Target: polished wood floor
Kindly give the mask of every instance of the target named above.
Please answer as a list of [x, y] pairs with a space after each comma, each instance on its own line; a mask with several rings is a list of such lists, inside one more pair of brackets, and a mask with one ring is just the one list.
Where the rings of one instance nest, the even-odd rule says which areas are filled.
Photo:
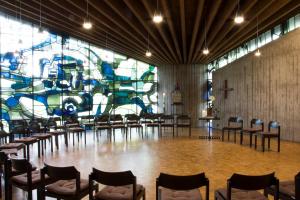
[[[151, 200], [155, 199], [155, 180], [160, 172], [181, 175], [187, 175], [201, 172], [205, 172], [210, 181], [210, 199], [214, 198], [214, 189], [226, 186], [226, 180], [235, 172], [255, 175], [267, 173], [275, 171], [277, 177], [281, 180], [293, 179], [294, 175], [300, 170], [300, 143], [282, 142], [282, 151], [279, 153], [276, 152], [275, 140], [271, 142], [271, 151], [262, 152], [249, 147], [248, 136], [245, 137], [245, 145], [234, 144], [233, 141], [229, 142], [222, 142], [218, 140], [208, 140], [198, 139], [199, 135], [203, 135], [207, 134], [207, 129], [192, 129], [192, 138], [187, 137], [188, 133], [186, 130], [179, 131], [180, 136], [173, 138], [170, 132], [165, 133], [162, 138], [158, 138], [157, 132], [148, 131], [148, 137], [143, 139], [133, 132], [132, 138], [127, 141], [123, 138], [121, 133], [116, 132], [116, 140], [113, 142], [108, 141], [104, 132], [98, 142], [94, 141], [92, 132], [88, 132], [88, 141], [85, 147], [83, 140], [79, 144], [71, 145], [66, 149], [61, 139], [60, 149], [51, 154], [49, 147], [45, 156], [39, 159], [37, 158], [36, 147], [33, 147], [32, 158], [32, 162], [41, 168], [44, 162], [50, 164], [60, 166], [75, 165], [81, 172], [82, 178], [87, 178], [93, 166], [94, 167], [102, 170], [113, 171], [132, 170], [137, 177], [138, 182], [142, 184], [146, 187], [146, 197]], [[26, 194], [18, 190], [14, 190], [14, 199], [24, 199]], [[214, 131], [215, 136], [221, 133], [218, 131]]]

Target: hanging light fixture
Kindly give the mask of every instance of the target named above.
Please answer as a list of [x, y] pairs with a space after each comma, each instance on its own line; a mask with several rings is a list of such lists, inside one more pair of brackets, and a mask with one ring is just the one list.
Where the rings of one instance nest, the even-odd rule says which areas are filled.
[[204, 48], [202, 52], [204, 55], [208, 55], [209, 54], [209, 50], [207, 46], [206, 33], [206, 17], [204, 20]]
[[238, 5], [236, 13], [234, 20], [234, 21], [236, 24], [240, 24], [244, 22], [244, 18], [242, 14], [240, 12], [240, 4], [239, 0], [238, 1]]
[[44, 29], [43, 31], [42, 24], [42, 13], [41, 0], [39, 2], [39, 8], [40, 14], [39, 18], [40, 16], [39, 21], [39, 26], [38, 31], [39, 33], [43, 33]]
[[254, 54], [256, 57], [260, 57], [261, 55], [261, 53], [258, 46], [258, 38], [259, 40], [258, 31], [258, 15], [257, 18], [257, 24], [256, 29], [257, 27], [256, 36], [256, 47], [257, 49]]
[[89, 4], [88, 0], [85, 1], [87, 2], [86, 9], [86, 14], [87, 14], [85, 19], [84, 17], [84, 21], [82, 25], [83, 27], [83, 28], [88, 30], [92, 28], [92, 24], [89, 18]]
[[147, 57], [151, 57], [152, 55], [152, 54], [149, 48], [149, 33], [148, 31], [148, 36], [147, 45], [147, 49], [145, 55]]
[[153, 18], [153, 22], [157, 24], [161, 23], [163, 21], [163, 17], [161, 13], [160, 11], [159, 13], [158, 4], [158, 0], [157, 0], [156, 4], [157, 3], [155, 12], [154, 13]]
[[[22, 4], [21, 0], [19, 0], [19, 18], [20, 28], [22, 24], [22, 10], [21, 12], [22, 7], [21, 9], [22, 5], [20, 4]], [[23, 42], [21, 38], [23, 36], [19, 35], [19, 37], [18, 44], [22, 44]], [[21, 34], [21, 32], [23, 31], [19, 30], [19, 34]]]

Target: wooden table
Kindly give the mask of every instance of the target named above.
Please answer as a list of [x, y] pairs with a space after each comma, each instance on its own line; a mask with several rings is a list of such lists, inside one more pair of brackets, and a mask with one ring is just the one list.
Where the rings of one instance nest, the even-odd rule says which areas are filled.
[[212, 116], [209, 116], [205, 117], [200, 117], [199, 120], [206, 121], [208, 124], [208, 136], [199, 136], [200, 139], [220, 139], [220, 137], [218, 136], [215, 137], [211, 135], [211, 129], [212, 129], [211, 125], [211, 121], [216, 120], [220, 120], [220, 118], [218, 117]]

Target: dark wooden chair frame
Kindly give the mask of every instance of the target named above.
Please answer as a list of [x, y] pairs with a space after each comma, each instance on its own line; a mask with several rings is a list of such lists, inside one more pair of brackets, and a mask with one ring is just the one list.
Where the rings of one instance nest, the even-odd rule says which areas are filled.
[[[90, 190], [96, 190], [98, 186], [92, 186], [92, 188], [87, 188], [86, 190], [80, 191], [80, 173], [74, 166], [64, 167], [58, 167], [52, 166], [45, 164], [44, 168], [41, 169], [41, 200], [45, 200], [46, 196], [59, 199], [74, 200], [78, 200], [83, 198], [88, 195]], [[76, 190], [74, 195], [63, 195], [50, 192], [46, 190], [47, 183], [45, 178], [47, 174], [49, 177], [52, 183], [61, 180], [70, 180], [75, 179], [76, 181]]]
[[[176, 122], [176, 134], [178, 137], [178, 128], [188, 128], [189, 130], [189, 137], [191, 137], [191, 118], [187, 115], [179, 115], [178, 117], [177, 115]], [[182, 123], [182, 121], [188, 121], [188, 123]]]
[[94, 127], [95, 132], [93, 133], [95, 133], [94, 138], [95, 140], [95, 134], [97, 139], [98, 141], [99, 139], [99, 134], [101, 137], [101, 132], [102, 130], [106, 130], [107, 132], [107, 138], [110, 139], [111, 139], [111, 126], [109, 122], [109, 115], [105, 114], [104, 114], [96, 118], [95, 119], [95, 129]]
[[175, 135], [175, 119], [174, 115], [162, 115], [160, 118], [160, 130], [161, 136], [163, 131], [166, 127], [173, 129], [172, 130], [173, 138]]
[[[230, 117], [228, 120], [228, 125], [227, 127], [223, 127], [222, 130], [222, 141], [224, 141], [224, 134], [226, 130], [228, 134], [228, 141], [230, 141], [230, 132], [233, 131], [234, 133], [234, 142], [236, 142], [236, 137], [237, 131], [238, 131], [242, 132], [243, 126], [243, 121], [241, 117]], [[238, 124], [240, 124], [240, 126], [235, 126], [237, 127], [233, 126], [234, 127], [229, 126], [233, 123]]]
[[205, 175], [205, 173], [196, 174], [196, 175], [183, 176], [171, 175], [163, 173], [160, 173], [159, 177], [156, 180], [156, 200], [159, 200], [159, 187], [163, 187], [166, 188], [173, 190], [188, 190], [197, 189], [205, 186], [206, 188], [205, 200], [209, 200], [209, 180]]
[[[279, 180], [275, 177], [275, 173], [270, 173], [272, 174], [268, 174], [259, 176], [253, 176], [238, 174], [233, 174], [230, 179], [227, 180], [227, 195], [226, 200], [231, 200], [231, 192], [233, 188], [241, 190], [251, 191], [264, 190], [264, 196], [267, 196], [267, 191], [266, 193], [265, 189], [272, 186], [275, 187], [275, 191], [274, 200], [278, 200], [279, 198], [278, 192], [279, 190]], [[217, 189], [216, 194], [218, 191]]]
[[96, 183], [95, 182], [108, 186], [118, 186], [133, 185], [133, 200], [137, 200], [141, 198], [143, 198], [143, 200], [145, 200], [145, 195], [146, 195], [144, 187], [143, 190], [138, 194], [137, 195], [136, 188], [136, 178], [131, 171], [115, 172], [106, 172], [93, 168], [92, 172], [89, 176], [89, 187], [90, 189], [89, 194], [89, 198], [90, 200], [94, 200], [95, 198], [94, 197], [93, 190], [91, 190], [92, 186]]
[[[295, 186], [295, 196], [291, 196], [291, 195], [284, 192], [280, 190], [280, 186], [279, 187], [279, 199], [286, 200], [299, 200], [300, 198], [300, 172], [295, 176], [294, 180]], [[266, 190], [265, 189], [266, 193], [273, 196], [275, 195], [275, 191], [273, 187], [269, 187]], [[280, 183], [278, 184], [280, 185]]]
[[[243, 137], [245, 133], [248, 133], [250, 137], [250, 147], [252, 147], [252, 142], [253, 134], [259, 132], [263, 132], [264, 130], [264, 122], [260, 119], [252, 119], [250, 123], [250, 128], [251, 128], [250, 130], [246, 129], [242, 129], [240, 136], [240, 143], [242, 146], [243, 142]], [[254, 126], [260, 126], [261, 128], [262, 129], [253, 130], [255, 129], [251, 130]]]
[[142, 135], [142, 139], [143, 137], [143, 127], [141, 123], [141, 119], [140, 116], [139, 116], [135, 114], [126, 114], [125, 117], [125, 121], [127, 128], [127, 133], [129, 129], [129, 131], [130, 139], [131, 137], [131, 130], [132, 128], [136, 128], [137, 129], [139, 134], [141, 133]]
[[[254, 134], [255, 138], [255, 149], [257, 149], [257, 137], [260, 136], [261, 138], [261, 142], [262, 150], [264, 153], [265, 149], [265, 140], [267, 137], [268, 141], [268, 149], [270, 149], [270, 142], [271, 138], [277, 138], [277, 151], [280, 152], [280, 126], [278, 122], [276, 121], [270, 121], [268, 125], [268, 132], [259, 132]], [[271, 133], [272, 129], [277, 129], [277, 133]]]

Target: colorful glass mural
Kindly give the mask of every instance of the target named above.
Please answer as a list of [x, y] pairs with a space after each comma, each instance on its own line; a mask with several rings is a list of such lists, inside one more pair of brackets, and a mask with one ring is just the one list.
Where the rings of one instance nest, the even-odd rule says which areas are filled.
[[74, 115], [78, 116], [89, 115], [97, 116], [106, 113], [114, 113], [121, 114], [146, 112], [148, 113], [157, 112], [157, 70], [156, 66], [150, 65], [104, 49], [99, 48], [83, 41], [72, 38], [64, 37], [44, 31], [43, 33], [39, 33], [37, 28], [32, 25], [21, 23], [0, 14], [0, 52], [1, 80], [0, 84], [1, 92], [1, 106], [2, 120], [8, 122], [13, 119], [17, 119], [24, 118], [29, 119], [33, 117], [44, 118], [54, 117], [66, 115]]

